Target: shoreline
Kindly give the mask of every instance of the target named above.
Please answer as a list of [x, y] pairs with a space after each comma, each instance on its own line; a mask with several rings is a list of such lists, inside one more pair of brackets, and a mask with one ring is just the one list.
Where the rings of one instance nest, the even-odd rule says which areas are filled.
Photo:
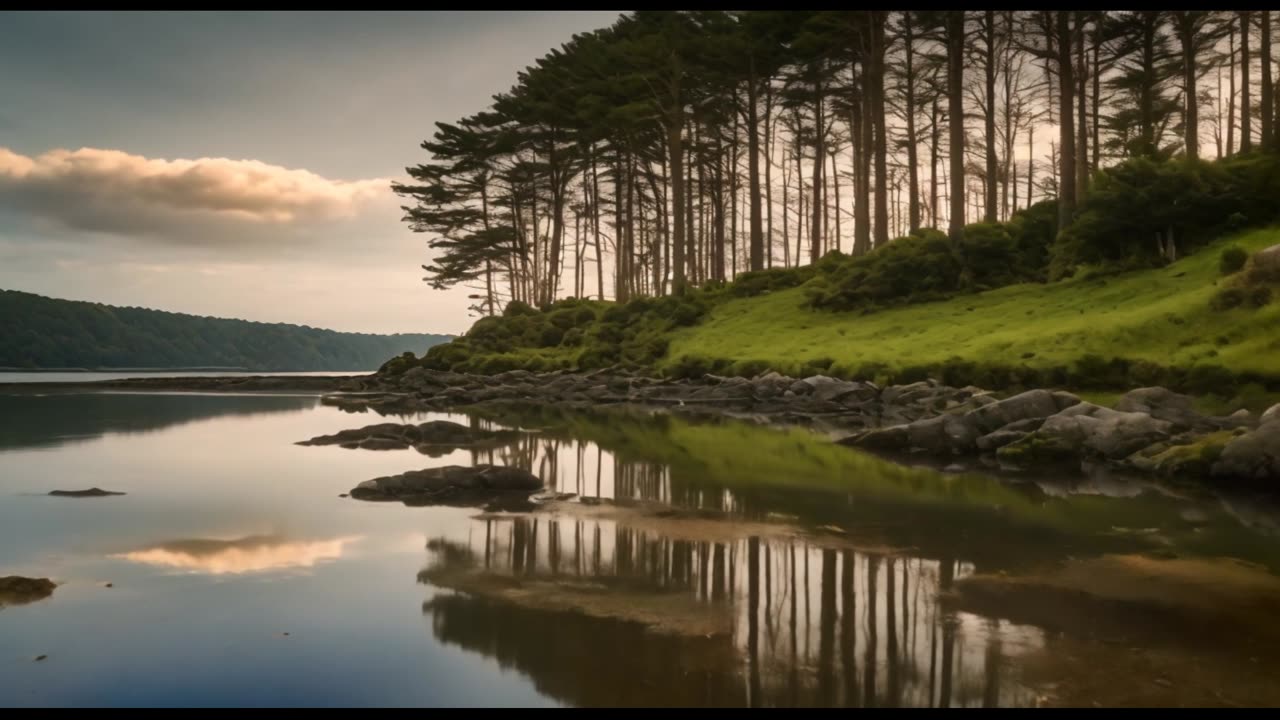
[[1228, 416], [1207, 416], [1193, 409], [1192, 398], [1156, 386], [1125, 392], [1111, 408], [1093, 404], [1063, 390], [1033, 389], [1008, 397], [973, 386], [954, 388], [930, 379], [900, 386], [842, 380], [820, 375], [797, 379], [770, 372], [751, 378], [705, 375], [697, 379], [662, 379], [609, 370], [537, 373], [516, 370], [489, 376], [417, 369], [398, 374], [333, 376], [266, 376], [135, 378], [77, 383], [0, 383], [0, 393], [105, 390], [204, 392], [302, 392], [322, 394], [321, 402], [347, 411], [399, 415], [510, 403], [580, 409], [605, 406], [627, 406], [820, 429], [840, 444], [936, 466], [991, 467], [1018, 471], [1045, 468], [1104, 466], [1123, 471], [1208, 484], [1233, 483], [1274, 485], [1280, 474], [1280, 403], [1257, 415], [1243, 409]]

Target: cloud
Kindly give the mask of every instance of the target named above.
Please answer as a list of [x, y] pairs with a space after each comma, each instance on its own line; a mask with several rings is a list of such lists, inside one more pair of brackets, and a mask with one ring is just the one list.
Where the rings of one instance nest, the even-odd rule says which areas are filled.
[[155, 239], [171, 244], [249, 241], [265, 237], [288, 238], [292, 228], [356, 218], [373, 205], [384, 211], [392, 197], [386, 177], [349, 181], [326, 178], [304, 169], [291, 169], [254, 160], [235, 160], [226, 158], [168, 159], [149, 158], [116, 150], [83, 148], [77, 150], [55, 149], [30, 158], [0, 146], [0, 205], [10, 212], [53, 220], [73, 229]]

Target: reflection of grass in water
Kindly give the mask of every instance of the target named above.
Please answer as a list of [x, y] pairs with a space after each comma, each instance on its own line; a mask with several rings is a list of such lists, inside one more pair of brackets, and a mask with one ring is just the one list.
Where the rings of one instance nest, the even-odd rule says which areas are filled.
[[[592, 441], [626, 461], [665, 464], [671, 468], [672, 485], [695, 489], [732, 491], [749, 509], [793, 513], [810, 522], [871, 523], [889, 526], [907, 541], [951, 549], [962, 555], [983, 550], [1002, 557], [1149, 549], [1170, 544], [1180, 552], [1241, 557], [1280, 570], [1280, 547], [1244, 526], [1210, 499], [1184, 500], [1149, 490], [1129, 499], [1094, 495], [1048, 496], [1028, 483], [1014, 483], [975, 473], [958, 475], [902, 465], [839, 445], [803, 429], [777, 429], [724, 420], [696, 422], [669, 415], [652, 416], [623, 410], [570, 411], [558, 408], [504, 405], [477, 409], [479, 415], [505, 424], [540, 427], [547, 436]], [[1184, 519], [1181, 513], [1194, 508], [1204, 516], [1200, 523]], [[1156, 534], [1129, 531], [1156, 528]]]

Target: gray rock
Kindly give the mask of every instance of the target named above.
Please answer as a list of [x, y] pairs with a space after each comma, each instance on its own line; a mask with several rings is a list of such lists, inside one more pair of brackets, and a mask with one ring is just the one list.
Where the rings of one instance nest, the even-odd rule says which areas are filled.
[[946, 414], [918, 421], [908, 424], [907, 429], [910, 447], [933, 452], [951, 451], [956, 453], [973, 451], [976, 447], [976, 441], [980, 434], [974, 422], [965, 415]]
[[976, 441], [976, 445], [980, 450], [987, 451], [992, 451], [1017, 441], [1028, 435], [1028, 431], [1010, 430], [1001, 429], [980, 437]]
[[95, 487], [84, 490], [54, 490], [48, 493], [50, 496], [79, 498], [98, 497], [121, 496], [126, 494], [122, 492], [108, 491]]
[[1158, 386], [1135, 389], [1125, 394], [1117, 402], [1115, 406], [1116, 411], [1145, 413], [1157, 419], [1166, 421], [1183, 428], [1189, 428], [1206, 425], [1206, 419], [1194, 410], [1192, 398]]
[[837, 441], [841, 444], [880, 450], [903, 450], [909, 447], [910, 441], [907, 428], [904, 424], [870, 430]]
[[467, 506], [480, 505], [508, 494], [527, 496], [543, 487], [541, 479], [529, 472], [513, 467], [487, 465], [470, 466], [450, 466], [407, 472], [399, 475], [376, 478], [361, 483], [350, 492], [351, 498], [373, 501], [401, 501], [410, 505], [446, 505]]
[[1259, 424], [1263, 425], [1278, 421], [1280, 421], [1280, 403], [1277, 403], [1263, 412], [1259, 419]]
[[1024, 392], [970, 411], [967, 415], [981, 434], [987, 434], [1017, 421], [1029, 419], [1044, 419], [1059, 412], [1060, 408], [1052, 392], [1041, 389]]
[[1246, 433], [1228, 442], [1218, 459], [1214, 463], [1211, 469], [1211, 475], [1216, 478], [1227, 479], [1275, 481], [1280, 479], [1280, 421], [1274, 417], [1251, 432]]
[[1119, 411], [1101, 407], [1090, 403], [1080, 403], [1048, 418], [1032, 436], [1051, 441], [1053, 446], [1079, 448], [1082, 455], [1095, 455], [1111, 459], [1120, 459], [1157, 442], [1168, 439], [1174, 433], [1172, 423], [1154, 418], [1144, 413]]

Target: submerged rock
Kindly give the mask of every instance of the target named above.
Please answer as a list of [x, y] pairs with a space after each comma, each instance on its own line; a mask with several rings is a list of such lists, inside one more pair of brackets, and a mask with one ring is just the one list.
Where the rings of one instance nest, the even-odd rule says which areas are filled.
[[19, 576], [0, 577], [0, 606], [26, 604], [38, 601], [51, 596], [56, 587], [55, 583], [46, 578], [31, 578]]
[[383, 423], [341, 431], [333, 435], [321, 436], [295, 443], [301, 445], [337, 445], [351, 449], [357, 448], [378, 450], [415, 448], [424, 453], [461, 448], [498, 445], [513, 439], [520, 434], [515, 431], [494, 431], [471, 428], [457, 423], [446, 421], [431, 421], [415, 425], [411, 424]]
[[408, 505], [450, 505], [467, 506], [480, 505], [497, 500], [509, 500], [515, 497], [525, 498], [543, 488], [543, 482], [538, 476], [518, 468], [482, 464], [473, 466], [449, 466], [407, 472], [399, 475], [376, 478], [361, 483], [349, 493], [353, 499], [375, 501], [401, 501]]
[[123, 492], [109, 491], [95, 487], [85, 490], [55, 490], [48, 493], [50, 496], [84, 498], [91, 497], [121, 496], [127, 494]]

